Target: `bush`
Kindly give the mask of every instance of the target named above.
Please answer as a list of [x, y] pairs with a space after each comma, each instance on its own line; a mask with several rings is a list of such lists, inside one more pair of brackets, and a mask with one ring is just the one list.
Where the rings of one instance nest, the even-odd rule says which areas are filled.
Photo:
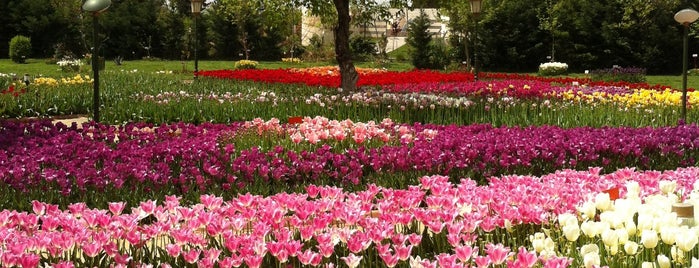
[[31, 46], [31, 39], [25, 36], [17, 35], [11, 39], [9, 46], [9, 56], [12, 61], [16, 63], [25, 63], [26, 59], [30, 56], [32, 47]]
[[636, 83], [645, 82], [646, 80], [645, 76], [646, 72], [646, 68], [629, 67], [625, 68], [617, 66], [613, 66], [615, 67], [610, 68], [594, 70], [590, 72], [592, 81], [605, 81], [612, 82], [623, 81], [632, 83]]
[[565, 63], [555, 62], [548, 62], [540, 64], [538, 74], [541, 76], [549, 76], [562, 75], [566, 73], [569, 66]]
[[377, 52], [376, 48], [376, 44], [372, 38], [359, 36], [351, 37], [350, 44], [350, 48], [354, 57], [359, 60], [365, 59], [373, 56]]
[[258, 62], [257, 61], [247, 60], [239, 60], [241, 61], [237, 61], [234, 65], [234, 69], [256, 69], [258, 64]]
[[437, 69], [442, 70], [446, 69], [450, 62], [449, 53], [448, 47], [442, 39], [435, 39], [430, 43], [429, 58], [429, 69]]

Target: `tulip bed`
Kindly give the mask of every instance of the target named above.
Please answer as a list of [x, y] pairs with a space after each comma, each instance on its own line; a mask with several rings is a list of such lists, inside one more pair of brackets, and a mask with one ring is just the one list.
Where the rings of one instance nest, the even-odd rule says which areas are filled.
[[[472, 74], [417, 71], [399, 73], [382, 70], [360, 69], [360, 90], [351, 93], [338, 88], [337, 68], [311, 68], [307, 69], [215, 71], [200, 72], [200, 80], [190, 84], [174, 81], [165, 74], [105, 73], [109, 80], [103, 95], [105, 124], [62, 125], [41, 119], [0, 121], [0, 213], [0, 266], [9, 267], [423, 267], [699, 267], [698, 228], [685, 225], [670, 208], [677, 202], [693, 203], [699, 200], [698, 168], [699, 126], [676, 122], [680, 93], [659, 85], [593, 82], [585, 78], [558, 78], [503, 74], [484, 74], [485, 81], [473, 81]], [[0, 94], [2, 117], [39, 116], [90, 112], [89, 76], [35, 81], [30, 89], [18, 84], [12, 92]], [[697, 116], [696, 92], [689, 92], [689, 119]]]
[[[135, 263], [156, 263], [166, 267], [204, 266], [237, 267], [244, 264], [248, 267], [307, 266], [335, 267], [344, 263], [350, 267], [438, 267], [535, 267], [574, 267], [606, 264], [615, 267], [639, 267], [642, 263], [658, 262], [669, 265], [671, 254], [675, 265], [687, 266], [697, 253], [697, 229], [678, 226], [675, 214], [668, 213], [670, 204], [688, 196], [699, 173], [697, 167], [665, 172], [637, 172], [627, 168], [604, 176], [599, 174], [600, 169], [585, 171], [561, 171], [541, 177], [511, 176], [492, 178], [488, 186], [479, 186], [467, 178], [454, 185], [445, 176], [427, 176], [420, 178], [420, 183], [407, 189], [395, 189], [369, 185], [366, 190], [349, 192], [337, 187], [308, 185], [303, 193], [282, 193], [265, 197], [247, 193], [228, 200], [212, 195], [201, 195], [198, 203], [183, 206], [178, 196], [167, 196], [163, 201], [147, 200], [127, 211], [125, 202], [111, 202], [106, 210], [89, 208], [83, 203], [75, 203], [62, 210], [56, 205], [33, 201], [32, 212], [0, 211], [0, 239], [3, 243], [0, 260], [6, 266], [34, 267], [40, 262], [48, 262], [56, 267], [128, 265]], [[612, 187], [621, 187], [627, 184], [626, 199], [612, 202], [609, 194], [596, 194]], [[582, 216], [582, 224], [575, 215], [579, 209]], [[685, 195], [674, 195], [676, 188]]]
[[[662, 170], [694, 165], [699, 157], [699, 126], [691, 125], [657, 128], [595, 128], [583, 127], [566, 129], [552, 126], [536, 127], [494, 127], [490, 125], [449, 126], [424, 124], [397, 124], [388, 119], [379, 123], [367, 122], [336, 121], [317, 117], [307, 119], [301, 124], [280, 124], [278, 120], [264, 121], [260, 119], [240, 124], [176, 124], [155, 126], [138, 122], [119, 127], [90, 123], [80, 128], [43, 121], [24, 123], [5, 123], [0, 131], [0, 178], [9, 197], [13, 191], [27, 193], [17, 198], [29, 198], [57, 202], [65, 199], [77, 201], [90, 194], [90, 200], [117, 201], [132, 191], [162, 199], [162, 194], [182, 194], [211, 191], [232, 194], [251, 191], [262, 194], [303, 188], [304, 183], [318, 183], [349, 187], [360, 187], [368, 183], [402, 188], [415, 183], [418, 176], [435, 174], [448, 175], [455, 178], [468, 177], [486, 184], [488, 176], [506, 174], [530, 174], [541, 175], [561, 169], [585, 169], [591, 166], [603, 166], [606, 173], [625, 167]], [[5, 205], [28, 202], [7, 199]]]

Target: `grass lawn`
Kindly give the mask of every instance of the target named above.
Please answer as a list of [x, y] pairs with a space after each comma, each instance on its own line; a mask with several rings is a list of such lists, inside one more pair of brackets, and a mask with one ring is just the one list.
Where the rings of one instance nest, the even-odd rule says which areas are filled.
[[[137, 70], [141, 72], [171, 71], [183, 78], [190, 77], [194, 68], [194, 61], [136, 60], [138, 61], [124, 61], [121, 66], [112, 61], [106, 61], [106, 70], [115, 71], [128, 71]], [[65, 77], [72, 76], [76, 73], [63, 72], [57, 64], [47, 64], [44, 59], [29, 59], [26, 64], [16, 64], [8, 59], [0, 59], [0, 72], [5, 74], [14, 73], [21, 77], [25, 73], [33, 77], [39, 76], [52, 77]], [[387, 62], [372, 61], [368, 62], [359, 62], [355, 63], [356, 66], [366, 68], [383, 68], [400, 71], [412, 69], [412, 65], [408, 62], [394, 60]], [[312, 62], [290, 63], [276, 61], [274, 62], [263, 62], [258, 63], [260, 68], [269, 69], [322, 66], [332, 65], [335, 63], [327, 62]], [[676, 89], [680, 89], [682, 85], [682, 77], [679, 75], [646, 75], [647, 83], [652, 85], [657, 84], [666, 85]], [[210, 70], [231, 69], [235, 61], [219, 61], [203, 60], [199, 62], [199, 70]], [[688, 76], [688, 88], [692, 88], [699, 89], [699, 76]], [[91, 74], [92, 72], [89, 65], [83, 65], [81, 72], [83, 74]]]

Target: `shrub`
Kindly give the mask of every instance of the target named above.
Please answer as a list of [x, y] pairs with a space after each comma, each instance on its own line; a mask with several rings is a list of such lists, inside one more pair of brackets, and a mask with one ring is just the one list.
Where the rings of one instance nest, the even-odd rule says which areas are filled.
[[368, 58], [372, 56], [377, 52], [376, 48], [376, 44], [372, 38], [359, 36], [356, 36], [350, 39], [350, 46], [353, 56], [357, 59], [364, 59]]
[[234, 66], [234, 69], [256, 69], [258, 64], [258, 62], [257, 61], [247, 60], [239, 60], [241, 61], [237, 61]]
[[538, 74], [542, 76], [552, 76], [565, 74], [567, 72], [568, 66], [566, 63], [554, 62], [545, 62], [547, 63], [542, 63], [539, 67], [539, 69]]
[[594, 70], [590, 72], [592, 81], [603, 81], [614, 82], [623, 81], [632, 83], [636, 83], [645, 82], [646, 80], [645, 76], [646, 72], [646, 68], [630, 67], [625, 68], [617, 66], [613, 66], [615, 67], [610, 68]]
[[13, 62], [18, 63], [25, 63], [26, 58], [30, 56], [32, 47], [31, 46], [31, 40], [29, 37], [18, 35], [11, 39], [9, 46], [9, 56]]

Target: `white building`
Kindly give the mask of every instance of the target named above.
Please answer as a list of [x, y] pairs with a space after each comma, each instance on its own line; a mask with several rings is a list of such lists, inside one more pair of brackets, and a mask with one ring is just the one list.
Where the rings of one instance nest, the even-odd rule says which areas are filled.
[[[351, 30], [351, 34], [363, 34], [369, 37], [380, 37], [385, 35], [388, 38], [387, 51], [391, 51], [405, 44], [405, 39], [407, 35], [407, 29], [410, 21], [420, 15], [421, 9], [416, 9], [415, 10], [390, 8], [389, 13], [397, 15], [392, 21], [384, 21], [376, 20], [370, 25], [357, 27], [353, 26]], [[333, 40], [332, 26], [323, 27], [318, 17], [308, 16], [304, 13], [302, 20], [302, 32], [301, 30], [302, 43], [304, 46], [310, 44], [310, 39], [316, 34], [324, 40]], [[431, 23], [429, 30], [435, 38], [445, 38], [449, 35], [448, 26], [449, 17], [444, 16], [440, 16], [437, 9], [422, 9], [430, 19]]]

